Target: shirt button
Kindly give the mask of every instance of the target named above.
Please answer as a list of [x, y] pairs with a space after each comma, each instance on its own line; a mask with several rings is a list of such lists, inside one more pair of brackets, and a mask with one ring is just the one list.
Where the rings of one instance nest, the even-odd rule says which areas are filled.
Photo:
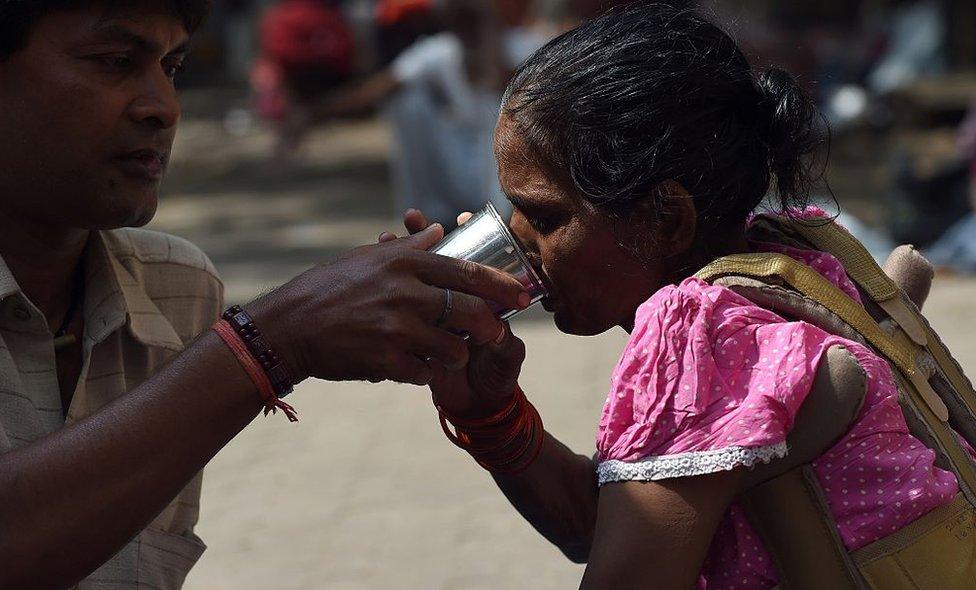
[[22, 306], [17, 306], [13, 311], [13, 315], [17, 320], [25, 321], [29, 320], [31, 316], [30, 312], [27, 308]]

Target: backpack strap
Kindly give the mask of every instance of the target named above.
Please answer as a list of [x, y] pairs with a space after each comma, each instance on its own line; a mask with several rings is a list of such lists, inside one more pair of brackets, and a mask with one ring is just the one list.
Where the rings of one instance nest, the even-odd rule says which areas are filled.
[[783, 254], [771, 253], [733, 254], [716, 260], [695, 274], [698, 278], [710, 282], [723, 275], [740, 275], [763, 279], [778, 278], [805, 296], [818, 302], [853, 328], [895, 365], [900, 373], [914, 385], [921, 400], [940, 421], [947, 422], [949, 415], [949, 410], [915, 366], [915, 353], [884, 331], [863, 307], [838, 288], [812, 269]]
[[809, 222], [796, 222], [775, 216], [763, 214], [762, 218], [797, 233], [820, 250], [828, 252], [840, 261], [848, 274], [902, 329], [917, 344], [927, 347], [970, 415], [976, 417], [976, 393], [971, 383], [944, 344], [915, 306], [903, 296], [895, 283], [879, 266], [863, 245], [843, 227], [829, 219], [813, 220]]
[[907, 338], [900, 341], [883, 330], [864, 308], [814, 270], [785, 255], [773, 253], [734, 254], [717, 259], [696, 274], [698, 278], [710, 282], [724, 275], [737, 275], [769, 280], [781, 280], [803, 295], [819, 303], [862, 335], [868, 343], [889, 360], [895, 369], [894, 373], [901, 392], [909, 398], [909, 409], [916, 414], [947, 463], [944, 467], [956, 473], [965, 494], [976, 506], [976, 466], [947, 423], [949, 413], [946, 405], [934, 390], [927, 377], [915, 365], [916, 354]]
[[740, 504], [770, 553], [779, 577], [779, 587], [783, 590], [862, 590], [866, 587], [851, 557], [843, 544], [825, 497], [810, 466], [803, 465], [752, 489], [740, 497]]

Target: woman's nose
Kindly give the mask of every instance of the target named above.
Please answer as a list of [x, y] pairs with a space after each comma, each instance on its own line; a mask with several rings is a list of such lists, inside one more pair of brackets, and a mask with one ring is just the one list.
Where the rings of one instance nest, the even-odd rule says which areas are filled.
[[519, 212], [515, 211], [512, 216], [509, 226], [516, 240], [525, 252], [534, 265], [538, 260], [540, 251], [538, 240], [538, 234]]

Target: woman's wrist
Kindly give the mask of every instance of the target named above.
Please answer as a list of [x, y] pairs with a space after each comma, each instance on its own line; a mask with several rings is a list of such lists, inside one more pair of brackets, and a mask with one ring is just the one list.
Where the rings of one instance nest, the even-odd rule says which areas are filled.
[[450, 414], [441, 405], [437, 406], [443, 431], [451, 442], [469, 453], [485, 470], [499, 474], [517, 474], [530, 466], [538, 456], [544, 440], [544, 428], [538, 412], [516, 384], [511, 401], [498, 412], [477, 418], [463, 418]]
[[473, 392], [474, 395], [460, 396], [434, 394], [434, 404], [445, 413], [455, 419], [463, 421], [478, 421], [497, 414], [502, 411], [512, 403], [518, 390], [518, 384], [514, 382], [511, 386], [493, 391], [489, 394], [482, 395], [481, 392]]

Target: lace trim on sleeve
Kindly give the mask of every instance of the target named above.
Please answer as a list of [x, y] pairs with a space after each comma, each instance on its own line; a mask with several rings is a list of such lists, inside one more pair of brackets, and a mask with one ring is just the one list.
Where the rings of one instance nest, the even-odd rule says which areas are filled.
[[738, 466], [752, 467], [758, 462], [767, 463], [775, 458], [783, 458], [787, 453], [787, 443], [783, 442], [774, 445], [755, 447], [732, 446], [720, 449], [651, 457], [637, 462], [628, 462], [613, 460], [601, 462], [597, 468], [599, 485], [612, 482], [629, 481], [653, 481], [672, 478], [694, 476], [730, 470]]

